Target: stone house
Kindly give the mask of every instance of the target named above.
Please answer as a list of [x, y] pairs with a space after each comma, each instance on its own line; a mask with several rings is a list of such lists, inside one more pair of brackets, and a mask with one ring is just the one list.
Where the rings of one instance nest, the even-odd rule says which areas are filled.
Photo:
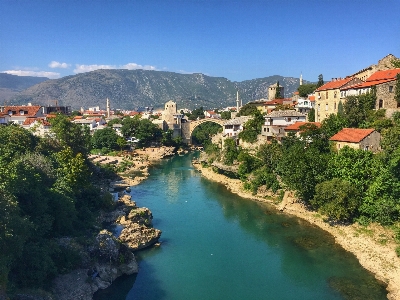
[[294, 110], [282, 110], [280, 111], [274, 111], [270, 113], [265, 116], [265, 122], [261, 130], [261, 135], [266, 137], [267, 141], [271, 140], [275, 138], [279, 140], [285, 136], [285, 128], [290, 125], [296, 122], [306, 122], [306, 115], [298, 112]]
[[374, 85], [376, 88], [376, 93], [377, 99], [375, 109], [386, 109], [390, 116], [395, 110], [400, 110], [400, 105], [394, 98], [396, 87], [396, 77], [400, 72], [400, 67], [395, 69], [391, 69], [374, 72], [371, 76], [367, 78], [366, 82], [352, 86], [349, 86], [341, 89], [341, 97], [353, 96], [364, 94], [371, 91], [371, 89]]
[[[353, 85], [360, 84], [362, 83], [361, 79], [354, 77], [347, 77], [345, 78], [332, 78], [332, 81], [325, 84], [318, 88], [315, 92], [315, 106], [316, 112], [315, 117], [315, 121], [321, 122], [331, 114], [335, 114], [337, 113], [339, 101], [341, 100], [340, 95], [340, 89]], [[344, 100], [342, 98], [342, 103]]]
[[368, 150], [369, 151], [376, 152], [380, 150], [380, 141], [381, 137], [380, 133], [372, 129], [347, 128], [344, 128], [336, 134], [330, 138], [330, 142], [331, 141], [335, 142], [335, 146], [337, 150], [339, 150], [346, 146], [356, 149]]

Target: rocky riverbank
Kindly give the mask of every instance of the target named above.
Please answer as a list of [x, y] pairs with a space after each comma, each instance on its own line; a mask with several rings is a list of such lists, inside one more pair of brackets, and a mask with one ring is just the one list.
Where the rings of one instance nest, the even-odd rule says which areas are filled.
[[99, 222], [124, 226], [121, 232], [117, 238], [110, 232], [106, 230], [101, 230], [95, 239], [94, 243], [86, 249], [71, 239], [60, 241], [68, 247], [79, 249], [82, 260], [81, 267], [67, 274], [57, 276], [52, 285], [53, 294], [60, 300], [73, 300], [77, 299], [86, 300], [92, 299], [93, 295], [97, 290], [109, 287], [115, 279], [122, 275], [130, 275], [138, 272], [138, 266], [133, 252], [156, 244], [161, 235], [161, 231], [151, 227], [153, 215], [148, 208], [139, 208], [126, 191], [130, 187], [138, 184], [149, 176], [148, 168], [160, 159], [174, 155], [173, 147], [163, 147], [159, 148], [144, 148], [128, 156], [91, 156], [90, 158], [94, 163], [119, 165], [125, 161], [131, 161], [130, 168], [120, 175], [120, 180], [109, 182], [102, 189], [119, 192], [114, 211], [100, 214]]
[[340, 244], [344, 249], [354, 254], [357, 258], [362, 266], [374, 274], [377, 279], [387, 284], [388, 300], [400, 300], [400, 261], [395, 252], [395, 244], [393, 241], [393, 233], [379, 225], [373, 224], [368, 227], [363, 227], [356, 224], [347, 226], [343, 225], [332, 225], [324, 221], [323, 217], [318, 214], [314, 211], [310, 211], [294, 198], [291, 193], [286, 192], [282, 202], [275, 204], [273, 200], [253, 195], [249, 192], [244, 190], [242, 182], [238, 179], [232, 179], [220, 174], [213, 172], [212, 168], [203, 167], [199, 162], [193, 160], [193, 166], [207, 179], [223, 184], [232, 192], [244, 198], [267, 203], [284, 212], [298, 217], [316, 225], [334, 236], [336, 243]]

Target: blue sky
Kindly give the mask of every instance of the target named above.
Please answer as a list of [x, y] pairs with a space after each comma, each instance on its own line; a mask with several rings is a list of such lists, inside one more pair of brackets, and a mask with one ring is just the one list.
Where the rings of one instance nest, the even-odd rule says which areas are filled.
[[381, 58], [390, 53], [400, 58], [400, 0], [278, 0], [239, 1], [217, 0], [134, 0], [130, 1], [80, 0], [0, 0], [0, 71], [18, 75], [43, 76], [57, 78], [103, 68], [145, 69], [186, 73], [198, 72], [211, 76], [225, 77], [233, 81], [241, 81], [275, 75], [299, 77], [301, 72], [305, 80], [316, 81], [321, 72], [326, 80], [335, 77], [343, 77], [375, 63]]

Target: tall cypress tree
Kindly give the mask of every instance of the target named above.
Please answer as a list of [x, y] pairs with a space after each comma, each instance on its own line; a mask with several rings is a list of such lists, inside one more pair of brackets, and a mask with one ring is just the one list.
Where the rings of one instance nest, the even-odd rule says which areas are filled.
[[323, 75], [321, 73], [318, 77], [317, 88], [322, 87], [320, 86], [324, 85]]
[[283, 95], [281, 95], [281, 89], [279, 83], [279, 81], [277, 81], [277, 85], [276, 90], [275, 99], [279, 99], [283, 98]]

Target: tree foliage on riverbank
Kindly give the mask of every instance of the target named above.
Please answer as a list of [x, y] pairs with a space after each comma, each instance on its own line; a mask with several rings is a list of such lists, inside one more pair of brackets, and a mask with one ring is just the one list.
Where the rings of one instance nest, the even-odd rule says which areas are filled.
[[78, 237], [86, 236], [93, 228], [98, 210], [110, 208], [112, 204], [111, 198], [101, 196], [100, 190], [94, 186], [90, 179], [92, 170], [87, 158], [90, 148], [90, 135], [80, 126], [67, 121], [65, 117], [59, 116], [52, 121], [54, 137], [38, 138], [29, 131], [15, 125], [0, 126], [0, 197], [0, 291], [22, 288], [47, 288], [55, 274], [67, 272], [79, 264], [79, 254], [57, 242], [59, 238], [67, 236]]
[[[215, 155], [218, 148], [210, 147], [206, 149], [213, 158], [230, 165], [239, 164], [238, 175], [244, 181], [244, 186], [255, 194], [262, 185], [274, 193], [280, 190], [291, 190], [296, 192], [296, 196], [310, 207], [324, 214], [332, 221], [358, 222], [365, 224], [372, 222], [377, 222], [384, 225], [389, 225], [400, 221], [400, 115], [395, 113], [391, 119], [385, 118], [383, 110], [373, 111], [375, 95], [373, 90], [372, 93], [351, 98], [344, 105], [342, 114], [332, 115], [323, 122], [321, 128], [314, 126], [303, 126], [300, 137], [290, 136], [286, 137], [279, 143], [275, 141], [261, 145], [258, 149], [245, 150], [235, 146], [235, 142], [227, 140], [219, 155]], [[374, 126], [382, 135], [382, 152], [375, 154], [368, 151], [354, 149], [347, 147], [337, 151], [329, 141], [329, 138], [343, 128], [348, 126], [364, 128]]]

